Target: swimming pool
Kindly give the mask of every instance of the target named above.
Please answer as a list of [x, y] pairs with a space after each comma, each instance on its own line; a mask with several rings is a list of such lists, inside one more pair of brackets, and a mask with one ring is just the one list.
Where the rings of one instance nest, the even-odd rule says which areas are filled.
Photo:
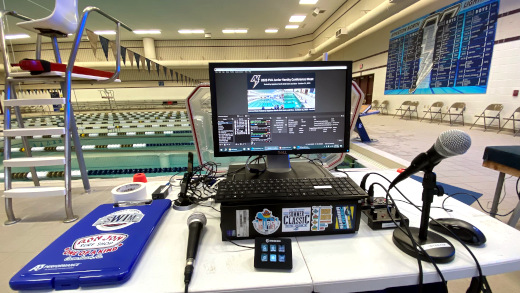
[[295, 94], [291, 93], [285, 93], [283, 97], [283, 101], [276, 99], [268, 97], [261, 98], [254, 101], [248, 103], [248, 109], [272, 109], [276, 107], [282, 107], [285, 109], [301, 108], [302, 104], [296, 96]]
[[[191, 129], [185, 113], [165, 111], [166, 112], [119, 113], [115, 114], [107, 113], [97, 113], [76, 115], [78, 129], [86, 166], [90, 177], [123, 176], [131, 176], [135, 173], [143, 172], [152, 175], [164, 175], [185, 170], [187, 165], [187, 152], [195, 152]], [[63, 152], [64, 137], [57, 136], [31, 137], [29, 141], [34, 156], [61, 156]], [[25, 125], [46, 126], [59, 126], [63, 122], [60, 116], [42, 116], [24, 119]], [[64, 166], [46, 166], [36, 168], [37, 172], [49, 172], [48, 177], [61, 177]], [[12, 158], [23, 157], [22, 146], [22, 139], [12, 139]], [[27, 175], [28, 168], [13, 168], [14, 178], [21, 179]], [[73, 171], [79, 170], [74, 151], [72, 157], [71, 167]], [[1, 154], [3, 161], [3, 148]]]
[[295, 94], [290, 93], [286, 93], [284, 96], [284, 107], [285, 109], [302, 108], [302, 104], [296, 96]]
[[[187, 166], [187, 152], [196, 152], [190, 125], [185, 114], [165, 112], [98, 113], [76, 115], [85, 162], [89, 177], [93, 178], [122, 177], [129, 177], [136, 173], [144, 173], [148, 176], [161, 176], [185, 171]], [[28, 139], [34, 156], [63, 156], [63, 137], [40, 136]], [[43, 126], [59, 126], [62, 122], [61, 117], [53, 116], [43, 116], [24, 119], [26, 125], [33, 124]], [[36, 167], [37, 172], [46, 173], [44, 177], [60, 179], [63, 177], [63, 166]], [[12, 139], [12, 158], [25, 156], [20, 139]], [[28, 168], [13, 168], [13, 179], [18, 180], [27, 180]], [[73, 178], [80, 178], [79, 169], [74, 151], [72, 154], [71, 167], [73, 171]], [[244, 162], [245, 158], [226, 157], [218, 159], [224, 166], [232, 162]], [[339, 167], [358, 168], [363, 166], [346, 161]], [[199, 164], [196, 155], [194, 165]], [[3, 147], [0, 153], [3, 161]], [[296, 97], [287, 97], [297, 99]]]

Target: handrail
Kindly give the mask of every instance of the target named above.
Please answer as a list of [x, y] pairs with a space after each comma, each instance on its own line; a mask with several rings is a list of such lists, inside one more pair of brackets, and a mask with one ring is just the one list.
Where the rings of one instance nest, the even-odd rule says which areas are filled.
[[7, 53], [7, 49], [5, 41], [4, 22], [4, 17], [7, 16], [12, 16], [26, 21], [30, 21], [34, 19], [32, 19], [23, 15], [19, 14], [14, 11], [0, 10], [0, 49], [2, 52], [2, 56], [4, 64], [5, 78], [9, 78], [10, 74], [10, 64], [9, 57]]
[[121, 23], [121, 26], [126, 29], [130, 31], [132, 31], [132, 29], [128, 26], [122, 22], [108, 14], [107, 14], [98, 8], [93, 6], [87, 6], [83, 11], [83, 12], [90, 11], [95, 11], [104, 16], [110, 20], [116, 23]]
[[15, 11], [2, 11], [5, 12], [4, 15], [8, 15], [27, 21], [31, 21], [35, 19], [32, 19], [26, 16], [19, 14]]
[[120, 49], [120, 28], [121, 26], [130, 31], [133, 30], [128, 26], [117, 19], [109, 15], [102, 11], [98, 8], [93, 6], [87, 6], [83, 11], [80, 23], [77, 28], [75, 34], [73, 45], [67, 66], [66, 71], [66, 76], [72, 72], [77, 53], [81, 41], [81, 37], [84, 31], [87, 18], [91, 12], [96, 12], [100, 14], [115, 23], [116, 23], [116, 48], [117, 52], [116, 57], [116, 70], [112, 76], [106, 80], [98, 81], [98, 83], [107, 83], [115, 81], [118, 78], [120, 71], [121, 47]]
[[103, 12], [98, 7], [89, 6], [84, 9], [79, 23], [76, 29], [73, 44], [65, 72], [64, 93], [64, 97], [66, 97], [64, 114], [65, 122], [64, 124], [66, 136], [64, 141], [65, 153], [65, 187], [68, 193], [72, 190], [70, 181], [71, 173], [71, 156], [70, 152], [71, 148], [70, 126], [70, 122], [75, 120], [73, 114], [71, 99], [71, 90], [72, 72], [81, 41], [82, 36], [85, 29], [86, 21], [91, 11], [92, 12], [97, 12], [115, 23], [116, 23], [116, 48], [117, 52], [116, 57], [116, 70], [112, 76], [108, 79], [102, 82], [112, 82], [116, 80], [119, 75], [120, 71], [121, 48], [120, 45], [120, 27], [122, 26], [128, 30], [132, 31], [129, 27], [111, 16]]

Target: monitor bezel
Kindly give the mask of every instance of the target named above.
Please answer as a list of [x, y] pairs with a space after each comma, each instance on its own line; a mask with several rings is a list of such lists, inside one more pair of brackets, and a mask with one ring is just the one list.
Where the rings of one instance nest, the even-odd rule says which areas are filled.
[[[297, 61], [295, 62], [241, 62], [209, 63], [209, 75], [211, 100], [212, 122], [213, 148], [215, 157], [245, 156], [266, 155], [312, 154], [319, 153], [342, 153], [350, 151], [350, 126], [352, 79], [352, 61]], [[277, 67], [318, 67], [320, 66], [346, 66], [347, 73], [345, 83], [345, 114], [344, 141], [344, 148], [338, 148], [302, 149], [297, 150], [269, 151], [248, 151], [226, 152], [220, 151], [218, 137], [218, 108], [216, 92], [215, 77], [215, 68], [239, 68], [258, 67], [262, 68]]]

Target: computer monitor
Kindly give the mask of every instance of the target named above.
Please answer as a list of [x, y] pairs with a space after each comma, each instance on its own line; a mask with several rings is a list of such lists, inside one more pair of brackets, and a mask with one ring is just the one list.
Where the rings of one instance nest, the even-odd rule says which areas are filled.
[[352, 61], [311, 61], [309, 62], [260, 62], [238, 63], [209, 63], [209, 70], [213, 129], [214, 157], [233, 156], [244, 156], [267, 155], [267, 171], [281, 173], [290, 171], [289, 154], [337, 153], [349, 151], [352, 68]]

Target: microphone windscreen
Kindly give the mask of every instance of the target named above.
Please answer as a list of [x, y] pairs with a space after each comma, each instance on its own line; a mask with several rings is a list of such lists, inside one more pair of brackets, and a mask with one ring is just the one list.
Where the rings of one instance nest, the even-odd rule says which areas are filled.
[[203, 213], [199, 212], [195, 212], [189, 216], [187, 220], [187, 224], [189, 225], [192, 223], [197, 221], [202, 223], [203, 226], [205, 226], [207, 221], [205, 216]]
[[441, 156], [448, 157], [464, 154], [471, 146], [471, 139], [469, 135], [464, 132], [460, 130], [449, 130], [440, 134], [436, 142], [435, 143], [434, 148]]

